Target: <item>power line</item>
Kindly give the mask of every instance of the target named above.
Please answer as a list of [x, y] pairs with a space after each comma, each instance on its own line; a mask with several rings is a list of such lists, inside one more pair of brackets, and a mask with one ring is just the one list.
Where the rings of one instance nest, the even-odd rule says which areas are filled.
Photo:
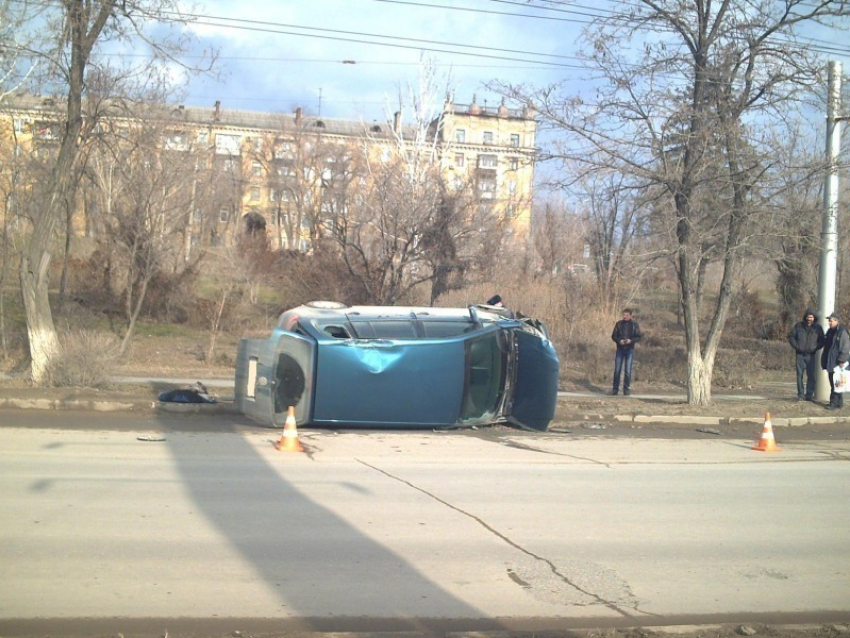
[[[520, 59], [512, 56], [478, 53], [477, 51], [490, 51], [498, 53], [513, 53], [521, 55], [536, 56], [563, 59], [579, 59], [574, 56], [569, 56], [480, 46], [376, 34], [372, 34], [294, 25], [277, 25], [273, 23], [229, 18], [212, 17], [208, 19], [198, 16], [193, 19], [193, 24], [237, 29], [247, 31], [316, 38], [326, 40], [431, 52], [519, 62], [567, 68], [583, 68], [578, 65], [552, 61]], [[423, 44], [402, 44], [390, 42], [377, 42], [349, 37], [322, 35], [283, 30], [283, 28], [295, 28], [327, 33], [335, 33], [378, 38]], [[231, 22], [265, 25], [261, 26], [234, 25], [216, 22], [211, 20], [223, 20]], [[454, 47], [472, 50], [470, 51], [456, 51], [431, 45]]]
[[[189, 19], [196, 24], [223, 28], [312, 38], [372, 46], [380, 46], [496, 60], [505, 60], [538, 66], [532, 68], [543, 68], [547, 67], [585, 69], [579, 57], [512, 49], [507, 49], [424, 39], [332, 29], [266, 21], [234, 18], [201, 14], [183, 14], [172, 12], [175, 21]], [[381, 2], [434, 9], [501, 15], [512, 17], [555, 20], [576, 24], [588, 24], [593, 21], [492, 11], [486, 9], [450, 6], [409, 0], [376, 0]], [[563, 14], [588, 16], [596, 19], [604, 15], [616, 17], [620, 14], [612, 10], [580, 5], [570, 5], [576, 9], [540, 6], [513, 0], [488, 0], [493, 3], [510, 5]], [[850, 48], [798, 37], [799, 41], [808, 43], [811, 50], [828, 54], [850, 54]], [[559, 60], [577, 60], [580, 64], [566, 64], [544, 60], [524, 59], [497, 54], [513, 54], [525, 56], [553, 58]], [[411, 44], [367, 40], [361, 38], [375, 38]], [[791, 41], [783, 38], [776, 38], [775, 42], [783, 44]], [[288, 31], [283, 29], [297, 29], [316, 33], [306, 33]], [[455, 49], [468, 49], [468, 51], [447, 49], [441, 47], [451, 47]], [[55, 4], [47, 0], [43, 5]]]
[[[237, 27], [249, 30], [256, 30], [276, 32], [277, 28], [298, 29], [308, 31], [372, 38], [378, 38], [397, 41], [421, 43], [432, 45], [447, 46], [465, 48], [503, 53], [513, 53], [524, 55], [563, 59], [576, 59], [575, 56], [567, 56], [563, 55], [474, 45], [419, 38], [414, 38], [343, 30], [284, 23], [217, 16], [196, 15], [185, 16], [202, 20], [220, 20], [250, 25], [250, 27]], [[199, 24], [211, 24], [206, 21]]]
[[[387, 60], [339, 59], [272, 57], [242, 56], [232, 56], [222, 55], [215, 58], [221, 61], [259, 62], [266, 62], [318, 64], [327, 64], [351, 66], [418, 66], [420, 62], [411, 62]], [[540, 62], [530, 61], [528, 65], [466, 64], [451, 63], [441, 64], [436, 61], [435, 66], [449, 66], [453, 68], [509, 69], [516, 70], [542, 70], [548, 67], [539, 67]], [[136, 58], [145, 59], [149, 58], [148, 54], [122, 53], [99, 53], [99, 57]], [[209, 57], [202, 55], [181, 55], [181, 60], [201, 60]]]
[[[404, 5], [425, 8], [493, 15], [531, 19], [536, 19], [554, 21], [561, 21], [576, 24], [590, 24], [592, 20], [577, 20], [573, 18], [564, 18], [553, 16], [526, 14], [467, 7], [463, 7], [416, 2], [409, 0], [375, 0], [373, 1], [391, 4]], [[564, 14], [565, 13], [595, 17], [600, 17], [600, 14], [588, 14], [576, 11], [563, 10]], [[538, 7], [531, 5], [511, 2], [510, 4], [517, 4], [525, 8], [540, 9], [549, 9], [545, 7]]]

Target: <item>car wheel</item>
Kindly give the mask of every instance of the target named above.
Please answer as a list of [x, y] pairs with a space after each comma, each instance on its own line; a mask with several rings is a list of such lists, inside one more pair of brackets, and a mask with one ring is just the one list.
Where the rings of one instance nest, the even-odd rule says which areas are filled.
[[339, 309], [348, 308], [347, 304], [341, 302], [321, 300], [316, 300], [304, 304], [306, 307], [322, 309]]

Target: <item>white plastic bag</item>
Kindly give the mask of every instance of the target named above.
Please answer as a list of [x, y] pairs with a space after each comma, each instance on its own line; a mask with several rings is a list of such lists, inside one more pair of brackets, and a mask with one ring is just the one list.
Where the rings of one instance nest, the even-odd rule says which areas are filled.
[[839, 393], [850, 392], [850, 368], [836, 366], [833, 371], [833, 378], [834, 392]]

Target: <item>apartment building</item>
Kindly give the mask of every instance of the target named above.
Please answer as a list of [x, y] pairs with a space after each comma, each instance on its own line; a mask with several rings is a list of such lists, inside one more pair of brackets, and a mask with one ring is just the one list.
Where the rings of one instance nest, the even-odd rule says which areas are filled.
[[457, 105], [447, 100], [441, 115], [440, 139], [444, 174], [451, 179], [471, 177], [481, 201], [492, 203], [494, 214], [500, 214], [511, 220], [516, 230], [527, 233], [530, 223], [536, 140], [536, 124], [533, 110], [509, 108], [503, 103], [497, 107], [478, 105], [473, 96], [473, 103], [466, 105]]
[[[266, 231], [274, 247], [304, 250], [334, 221], [335, 197], [345, 187], [358, 153], [365, 152], [384, 160], [400, 150], [400, 140], [413, 141], [418, 131], [402, 124], [398, 115], [390, 122], [367, 122], [307, 115], [297, 108], [294, 114], [230, 110], [217, 101], [213, 107], [179, 106], [175, 108], [149, 107], [142, 116], [137, 109], [131, 116], [114, 108], [99, 126], [105, 132], [142, 130], [159, 138], [162, 153], [184, 159], [170, 167], [171, 178], [183, 184], [174, 188], [185, 198], [186, 219], [181, 230], [187, 253], [195, 246], [228, 242], [243, 229]], [[448, 184], [472, 189], [480, 206], [503, 219], [516, 234], [529, 230], [534, 172], [536, 124], [532, 110], [478, 105], [474, 99], [469, 105], [446, 101], [440, 114], [427, 129], [438, 156], [440, 171]], [[30, 158], [27, 169], [19, 162], [2, 161], [0, 185], [7, 194], [14, 193], [14, 186], [40, 165], [47, 169], [58, 148], [64, 106], [54, 99], [23, 95], [10, 97], [0, 107], [0, 158]], [[97, 216], [109, 213], [82, 189], [73, 223], [74, 233], [97, 236]], [[0, 204], [0, 213], [7, 214], [16, 199], [7, 195]]]

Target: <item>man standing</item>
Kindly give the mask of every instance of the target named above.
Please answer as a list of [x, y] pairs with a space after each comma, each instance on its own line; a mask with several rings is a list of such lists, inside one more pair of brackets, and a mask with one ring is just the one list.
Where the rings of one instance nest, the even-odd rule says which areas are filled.
[[827, 408], [831, 410], [843, 408], [843, 393], [836, 393], [834, 383], [834, 367], [845, 367], [850, 357], [850, 336], [844, 326], [840, 324], [840, 317], [834, 311], [828, 318], [829, 327], [825, 335], [823, 350], [821, 358], [821, 367], [827, 371], [831, 390], [830, 395], [830, 402]]
[[824, 333], [813, 310], [806, 308], [802, 320], [795, 325], [788, 337], [789, 343], [796, 353], [796, 372], [798, 400], [812, 401], [814, 396], [816, 367], [815, 352], [824, 346]]
[[634, 349], [635, 345], [641, 338], [641, 333], [638, 324], [632, 317], [632, 312], [629, 308], [623, 310], [622, 319], [615, 324], [611, 339], [616, 343], [615, 369], [614, 373], [612, 395], [618, 395], [621, 375], [624, 371], [623, 384], [623, 394], [626, 396], [630, 395], [630, 390]]

